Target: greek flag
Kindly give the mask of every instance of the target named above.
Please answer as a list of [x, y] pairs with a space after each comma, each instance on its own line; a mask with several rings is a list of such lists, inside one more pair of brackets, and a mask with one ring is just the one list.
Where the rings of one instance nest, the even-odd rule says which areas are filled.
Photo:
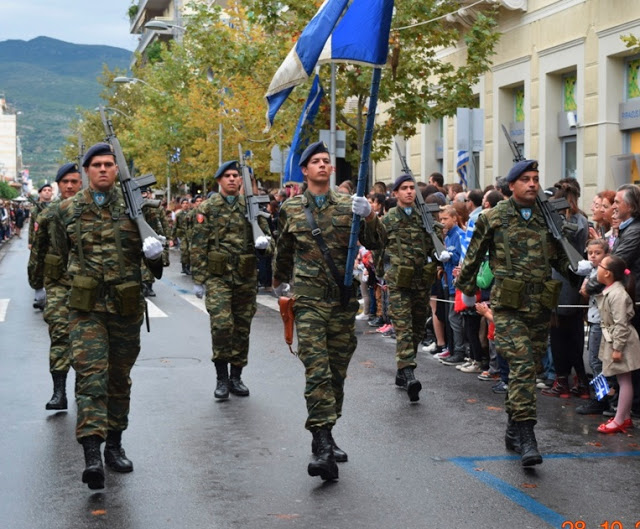
[[266, 132], [271, 127], [276, 114], [295, 86], [299, 85], [309, 79], [317, 63], [338, 61], [363, 63], [378, 66], [384, 65], [387, 61], [389, 33], [394, 0], [353, 0], [348, 9], [349, 0], [325, 0], [316, 14], [305, 28], [297, 42], [275, 74], [265, 95], [268, 104]]
[[591, 385], [593, 385], [596, 397], [599, 401], [605, 398], [610, 390], [606, 377], [601, 373], [590, 382]]
[[303, 175], [299, 166], [300, 156], [309, 143], [309, 137], [304, 134], [304, 128], [312, 124], [318, 112], [319, 107], [324, 94], [318, 74], [316, 75], [313, 82], [312, 87], [307, 100], [304, 106], [295, 130], [285, 167], [283, 181], [286, 182], [303, 182]]
[[460, 182], [466, 189], [467, 185], [467, 181], [469, 161], [469, 151], [458, 151], [457, 161], [456, 166], [456, 170], [460, 178]]

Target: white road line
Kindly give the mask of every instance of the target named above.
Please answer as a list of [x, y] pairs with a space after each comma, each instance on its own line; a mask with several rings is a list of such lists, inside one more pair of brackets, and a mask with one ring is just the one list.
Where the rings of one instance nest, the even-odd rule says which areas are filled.
[[0, 299], [0, 322], [4, 322], [5, 320], [6, 315], [8, 306], [10, 299]]
[[150, 318], [164, 318], [168, 317], [168, 315], [162, 311], [159, 307], [149, 300], [147, 298], [146, 301], [148, 309], [148, 313]]
[[205, 305], [204, 299], [198, 299], [195, 295], [191, 294], [182, 294], [181, 297], [204, 313], [208, 315]]

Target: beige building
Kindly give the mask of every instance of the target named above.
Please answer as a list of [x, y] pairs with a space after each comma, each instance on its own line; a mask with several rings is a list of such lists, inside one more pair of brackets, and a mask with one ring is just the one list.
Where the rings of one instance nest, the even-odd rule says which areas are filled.
[[[494, 183], [496, 177], [507, 173], [513, 162], [513, 156], [501, 129], [502, 124], [508, 129], [526, 157], [539, 160], [543, 185], [547, 186], [564, 177], [576, 177], [583, 186], [583, 206], [597, 190], [616, 187], [625, 182], [640, 182], [640, 176], [635, 160], [640, 157], [640, 55], [626, 48], [621, 35], [640, 35], [640, 2], [632, 0], [497, 0], [500, 4], [499, 30], [502, 34], [491, 69], [477, 83], [476, 89], [479, 112], [474, 116], [475, 126], [456, 117], [445, 118], [441, 122], [421, 125], [418, 135], [408, 140], [405, 145], [408, 162], [418, 179], [426, 181], [431, 171], [443, 172], [446, 182], [457, 182], [456, 163], [459, 151], [467, 144], [470, 129], [474, 130], [473, 141], [476, 146], [473, 158], [479, 187]], [[394, 156], [375, 165], [373, 179], [390, 182], [402, 171], [398, 157]], [[441, 60], [458, 64], [465, 59], [464, 48], [441, 50]], [[472, 8], [461, 14], [453, 14], [448, 20], [460, 24], [463, 17], [472, 16]]]
[[4, 95], [0, 94], [0, 180], [10, 182], [16, 181], [18, 176], [18, 148], [17, 125], [17, 117], [15, 112], [11, 111], [7, 105]]

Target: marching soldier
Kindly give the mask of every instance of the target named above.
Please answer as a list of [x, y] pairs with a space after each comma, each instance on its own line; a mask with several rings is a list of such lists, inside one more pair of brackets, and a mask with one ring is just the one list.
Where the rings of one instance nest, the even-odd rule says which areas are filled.
[[[145, 219], [158, 235], [165, 237], [164, 247], [162, 256], [163, 266], [169, 266], [169, 257], [168, 248], [171, 243], [166, 237], [169, 232], [169, 227], [163, 207], [154, 207], [146, 204], [143, 208]], [[144, 297], [155, 297], [156, 294], [152, 287], [155, 279], [149, 268], [143, 264], [142, 267], [142, 288]], [[153, 200], [153, 194], [149, 186], [145, 186], [140, 189], [142, 196], [145, 200]]]
[[102, 489], [104, 485], [104, 472], [100, 446], [105, 439], [105, 463], [116, 472], [132, 472], [133, 465], [126, 455], [121, 443], [122, 432], [127, 428], [131, 385], [130, 373], [140, 350], [140, 331], [144, 310], [144, 299], [141, 293], [141, 277], [140, 264], [143, 258], [158, 279], [162, 274], [162, 242], [150, 236], [142, 241], [137, 226], [127, 215], [124, 199], [116, 184], [118, 168], [110, 144], [98, 143], [86, 152], [83, 161], [90, 187], [59, 206], [69, 248], [67, 273], [73, 278], [69, 298], [69, 329], [73, 369], [76, 373], [77, 437], [84, 450], [86, 466], [81, 479], [91, 489]]
[[[257, 267], [256, 250], [265, 250], [270, 242], [267, 236], [253, 241], [251, 225], [245, 216], [247, 205], [240, 191], [242, 179], [237, 161], [228, 161], [221, 165], [215, 175], [220, 190], [196, 208], [191, 244], [191, 260], [195, 295], [200, 299], [206, 294], [206, 307], [210, 317], [213, 354], [212, 359], [217, 373], [217, 383], [214, 395], [216, 399], [225, 400], [229, 398], [229, 393], [239, 396], [249, 396], [249, 390], [241, 379], [241, 374], [248, 361], [250, 326], [257, 307], [256, 301], [257, 289]], [[261, 226], [264, 233], [269, 233], [266, 219], [260, 218]]]
[[552, 267], [571, 280], [578, 280], [570, 272], [569, 261], [560, 245], [551, 235], [536, 199], [539, 189], [539, 173], [537, 160], [523, 160], [515, 164], [506, 177], [512, 196], [479, 216], [456, 285], [462, 292], [465, 305], [475, 308], [476, 276], [480, 266], [488, 251], [491, 268], [495, 276], [495, 283], [491, 293], [491, 305], [495, 327], [495, 342], [497, 350], [509, 363], [509, 385], [505, 405], [509, 417], [505, 438], [506, 448], [520, 453], [522, 466], [528, 467], [542, 463], [534, 431], [536, 420], [536, 376], [541, 366], [541, 360], [546, 351], [551, 312], [557, 305], [561, 282], [550, 279]]
[[39, 197], [38, 202], [36, 202], [33, 210], [31, 213], [31, 220], [29, 228], [28, 245], [29, 249], [31, 248], [35, 235], [35, 231], [38, 229], [37, 216], [52, 203], [53, 189], [51, 184], [45, 183], [39, 188], [38, 193]]
[[[30, 286], [36, 290], [36, 298], [47, 298], [43, 316], [48, 326], [50, 338], [49, 367], [53, 382], [53, 395], [45, 407], [49, 410], [66, 410], [68, 405], [66, 393], [66, 381], [71, 362], [69, 346], [69, 330], [67, 296], [71, 283], [71, 279], [66, 271], [68, 249], [65, 233], [59, 220], [60, 210], [60, 202], [56, 201], [39, 215], [37, 219], [38, 228], [35, 232], [28, 265], [28, 274]], [[55, 179], [59, 187], [62, 201], [72, 197], [82, 188], [81, 175], [77, 163], [68, 163], [59, 168]]]
[[294, 313], [298, 339], [298, 355], [305, 367], [306, 385], [305, 392], [308, 414], [305, 426], [313, 435], [312, 447], [313, 459], [308, 468], [309, 475], [331, 480], [339, 478], [336, 462], [348, 461], [347, 454], [337, 446], [331, 431], [341, 414], [344, 396], [344, 383], [351, 358], [356, 348], [355, 317], [358, 307], [355, 285], [343, 295], [343, 283], [353, 212], [367, 218], [360, 225], [360, 242], [370, 250], [381, 247], [378, 232], [379, 223], [366, 198], [340, 195], [330, 189], [330, 176], [333, 170], [326, 145], [322, 141], [310, 145], [302, 154], [299, 162], [308, 186], [304, 194], [285, 201], [280, 211], [279, 224], [279, 235], [274, 263], [274, 295], [279, 296], [289, 289], [287, 283], [294, 276]]
[[179, 241], [182, 269], [182, 274], [191, 275], [190, 264], [190, 255], [189, 240], [187, 235], [188, 231], [188, 226], [190, 207], [190, 201], [186, 198], [181, 199], [181, 209], [176, 213], [176, 217], [173, 229], [172, 238], [174, 241]]
[[[432, 240], [424, 229], [420, 215], [414, 205], [416, 191], [413, 179], [409, 174], [403, 174], [398, 177], [393, 186], [394, 195], [397, 199], [397, 206], [392, 209], [382, 218], [384, 250], [390, 260], [390, 266], [383, 276], [389, 288], [389, 306], [390, 316], [397, 336], [396, 355], [397, 372], [396, 377], [396, 385], [406, 390], [411, 402], [419, 401], [419, 393], [422, 388], [420, 381], [415, 378], [414, 371], [416, 364], [417, 349], [423, 338], [427, 315], [427, 310], [431, 287], [436, 277], [436, 265]], [[449, 259], [449, 255], [445, 250], [439, 259], [444, 260]]]

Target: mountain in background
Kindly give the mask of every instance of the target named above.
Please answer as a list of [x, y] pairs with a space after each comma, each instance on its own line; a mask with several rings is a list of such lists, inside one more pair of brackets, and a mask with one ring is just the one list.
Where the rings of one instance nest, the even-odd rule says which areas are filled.
[[23, 164], [28, 167], [35, 185], [46, 180], [52, 180], [60, 164], [68, 160], [61, 160], [61, 150], [70, 132], [68, 128], [70, 122], [78, 117], [77, 108], [94, 108], [102, 102], [99, 97], [102, 87], [98, 81], [105, 64], [111, 69], [128, 70], [132, 53], [125, 49], [108, 46], [73, 44], [46, 37], [38, 37], [29, 41], [9, 40], [0, 42], [0, 93], [4, 94], [8, 104], [22, 114], [18, 116], [17, 125], [23, 156]]

